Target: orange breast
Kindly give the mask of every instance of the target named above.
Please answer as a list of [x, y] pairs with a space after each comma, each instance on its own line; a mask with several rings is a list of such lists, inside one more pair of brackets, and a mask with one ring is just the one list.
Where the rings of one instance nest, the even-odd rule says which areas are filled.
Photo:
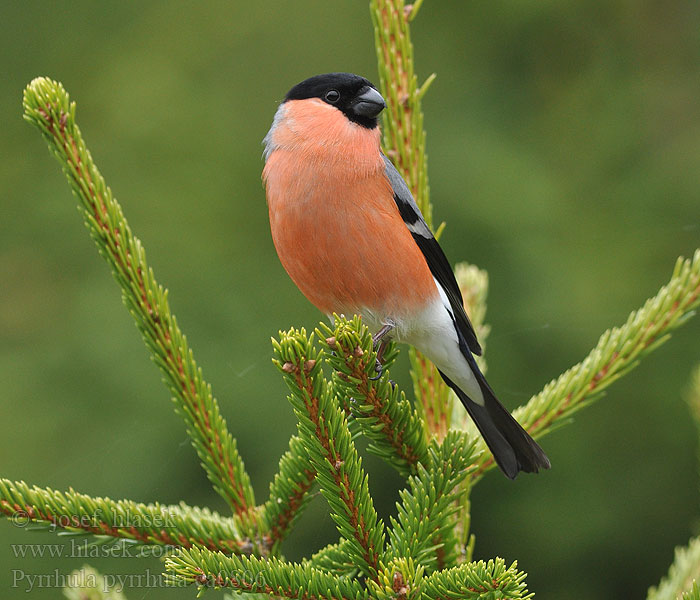
[[[350, 123], [338, 110], [332, 108], [325, 130], [332, 126], [350, 129], [350, 134], [361, 137], [361, 143], [342, 144], [334, 149], [309, 142], [292, 148], [280, 146], [270, 154], [264, 172], [273, 241], [283, 266], [304, 295], [325, 314], [335, 312], [349, 314], [369, 309], [381, 318], [409, 316], [421, 308], [438, 293], [427, 263], [402, 220], [394, 201], [391, 186], [384, 174], [384, 165], [375, 133]], [[343, 119], [335, 122], [336, 113]]]

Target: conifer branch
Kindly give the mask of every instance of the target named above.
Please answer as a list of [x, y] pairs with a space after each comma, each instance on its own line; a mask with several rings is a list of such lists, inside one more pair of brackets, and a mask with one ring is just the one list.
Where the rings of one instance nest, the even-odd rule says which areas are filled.
[[327, 546], [314, 554], [308, 561], [310, 565], [316, 568], [321, 569], [340, 576], [351, 576], [356, 574], [358, 570], [357, 565], [352, 562], [348, 549], [349, 543], [344, 540], [341, 542]]
[[61, 492], [48, 488], [30, 487], [26, 483], [0, 479], [0, 513], [18, 525], [24, 525], [28, 522], [45, 524], [52, 530], [60, 530], [126, 540], [142, 544], [176, 546], [188, 548], [196, 545], [229, 553], [266, 553], [258, 542], [245, 537], [238, 519], [222, 516], [207, 509], [178, 505], [144, 504], [126, 500], [115, 501], [108, 498], [92, 497], [72, 490]]
[[515, 561], [510, 567], [506, 567], [504, 559], [496, 558], [487, 562], [481, 561], [464, 564], [454, 568], [434, 573], [425, 579], [422, 589], [422, 597], [426, 600], [474, 600], [486, 598], [507, 598], [511, 600], [521, 599], [526, 600], [534, 596], [527, 591], [525, 580], [526, 574], [518, 570]]
[[[403, 0], [370, 0], [370, 10], [374, 26], [380, 88], [388, 104], [383, 116], [384, 146], [386, 155], [390, 158], [408, 185], [428, 225], [432, 228], [432, 205], [430, 201], [427, 169], [426, 140], [421, 103], [422, 98], [435, 78], [434, 73], [419, 87], [415, 73], [409, 23], [415, 18], [422, 2], [406, 5]], [[421, 414], [424, 418], [428, 432], [442, 440], [450, 426], [450, 391], [433, 364], [417, 350], [410, 348], [409, 353], [414, 390]]]
[[[384, 145], [386, 152], [406, 181], [429, 227], [433, 226], [432, 204], [429, 195], [426, 142], [421, 101], [435, 77], [433, 73], [419, 88], [415, 73], [409, 23], [415, 18], [422, 3], [418, 0], [412, 5], [404, 6], [404, 0], [370, 0], [370, 7], [374, 28], [381, 91], [389, 101], [384, 116]], [[468, 421], [464, 410], [442, 378], [434, 364], [414, 348], [409, 348], [411, 372], [418, 412], [430, 434], [441, 442], [451, 427], [465, 428]], [[467, 266], [458, 268], [456, 273], [463, 295], [467, 312], [473, 320], [478, 335], [485, 337], [489, 330], [483, 323], [488, 280], [485, 272]], [[465, 481], [457, 521], [457, 549], [463, 549], [469, 536], [470, 507], [468, 497], [470, 486]], [[444, 226], [444, 222], [435, 233], [439, 238]], [[446, 548], [451, 548], [451, 540], [443, 540]], [[439, 556], [438, 565], [441, 569], [445, 565]], [[485, 367], [483, 359], [479, 359], [479, 365]], [[468, 547], [473, 547], [473, 537]]]
[[376, 356], [371, 333], [356, 315], [351, 321], [336, 315], [333, 329], [322, 323], [316, 332], [322, 345], [327, 351], [324, 356], [326, 360], [334, 369], [333, 386], [339, 398], [359, 424], [362, 431], [371, 441], [368, 451], [382, 458], [404, 475], [415, 473], [417, 464], [427, 459], [427, 441], [422, 421], [403, 393], [389, 381], [388, 370], [398, 354], [394, 348], [384, 354], [384, 376], [377, 380], [371, 380], [375, 375]]
[[[71, 490], [62, 493], [0, 478], [0, 514], [20, 522], [31, 521], [68, 533], [137, 544], [166, 545], [175, 549], [165, 562], [170, 584], [193, 583], [204, 588], [227, 588], [251, 597], [258, 594], [307, 600], [383, 599], [532, 598], [515, 563], [507, 568], [503, 559], [470, 563], [473, 535], [464, 553], [469, 531], [469, 490], [493, 462], [487, 450], [481, 453], [474, 467], [476, 449], [486, 449], [482, 440], [470, 443], [463, 412], [433, 365], [417, 352], [411, 351], [412, 374], [419, 406], [415, 409], [386, 377], [373, 382], [375, 355], [370, 334], [358, 319], [337, 318], [334, 329], [323, 325], [317, 331], [326, 353], [314, 346], [314, 336], [294, 329], [273, 340], [277, 363], [291, 392], [289, 398], [299, 423], [263, 506], [256, 508], [248, 475], [217, 404], [168, 305], [167, 291], [157, 284], [139, 240], [133, 236], [119, 206], [93, 162], [75, 122], [75, 107], [59, 83], [37, 78], [25, 90], [25, 118], [39, 128], [69, 179], [88, 229], [122, 289], [123, 298], [159, 368], [210, 480], [235, 513], [231, 518], [184, 505], [165, 506], [89, 497]], [[672, 281], [621, 327], [605, 333], [592, 353], [515, 412], [532, 435], [541, 436], [562, 424], [577, 410], [595, 400], [608, 385], [634, 367], [642, 356], [666, 340], [671, 330], [683, 323], [700, 301], [700, 249], [691, 261], [678, 262]], [[406, 180], [428, 224], [432, 226], [421, 100], [434, 76], [418, 88], [409, 28], [423, 1], [405, 7], [403, 0], [371, 0], [381, 87], [390, 107], [385, 113], [384, 148]], [[317, 479], [342, 539], [298, 564], [271, 558], [310, 500], [310, 490]], [[348, 415], [371, 441], [370, 450], [410, 477], [387, 533], [373, 506], [367, 479], [348, 427]], [[679, 553], [667, 579], [650, 592], [650, 600], [663, 600], [665, 592], [700, 600], [700, 593], [694, 581], [700, 556], [697, 539]], [[475, 328], [482, 341], [489, 330], [483, 325], [487, 282], [484, 272], [458, 267], [456, 275]], [[334, 368], [331, 384], [323, 376], [321, 366], [324, 360]], [[385, 357], [388, 368], [396, 356], [393, 347]]]
[[309, 463], [308, 454], [299, 436], [292, 436], [289, 445], [289, 450], [280, 458], [279, 469], [270, 485], [270, 496], [263, 509], [266, 526], [272, 545], [271, 554], [275, 554], [280, 542], [286, 537], [312, 497], [309, 492], [315, 482], [316, 472]]
[[184, 583], [195, 583], [201, 588], [228, 588], [240, 592], [263, 593], [285, 598], [291, 598], [303, 600], [361, 600], [369, 597], [367, 592], [357, 580], [334, 576], [325, 571], [317, 569], [307, 563], [301, 564], [285, 562], [275, 558], [262, 560], [255, 557], [231, 556], [212, 552], [202, 548], [193, 548], [186, 550], [179, 550], [165, 560], [167, 581], [175, 586]]
[[700, 538], [693, 538], [686, 547], [676, 547], [674, 560], [666, 577], [659, 583], [658, 587], [653, 587], [648, 590], [647, 600], [674, 600], [682, 596], [684, 600], [688, 598], [697, 598], [698, 589], [696, 581], [700, 579]]
[[[514, 415], [534, 437], [540, 437], [565, 423], [578, 410], [598, 399], [608, 386], [637, 366], [641, 359], [668, 340], [672, 331], [683, 324], [694, 314], [694, 310], [700, 303], [700, 248], [691, 259], [678, 259], [671, 280], [664, 286], [637, 311], [632, 312], [624, 325], [610, 329], [601, 336], [597, 345], [585, 359], [548, 384], [524, 406], [514, 411]], [[493, 466], [493, 459], [486, 450], [482, 458], [480, 467], [473, 477], [478, 478], [484, 471]]]
[[426, 146], [421, 99], [436, 76], [432, 74], [419, 89], [414, 71], [413, 54], [409, 23], [418, 14], [419, 2], [412, 6], [412, 11], [408, 12], [403, 0], [370, 0], [370, 10], [374, 26], [379, 78], [381, 91], [387, 101], [387, 108], [383, 114], [384, 146], [387, 154], [401, 174], [412, 193], [428, 225], [432, 229], [432, 206], [429, 199]]
[[681, 600], [700, 600], [700, 587], [697, 582], [694, 580], [691, 587], [688, 591], [684, 591], [681, 595]]
[[411, 367], [411, 376], [419, 414], [430, 436], [435, 438], [439, 441], [443, 440], [452, 424], [453, 405], [454, 405], [452, 392], [441, 377], [437, 368], [426, 356], [411, 347], [408, 350]]
[[454, 522], [453, 515], [460, 508], [461, 484], [467, 476], [474, 461], [474, 445], [462, 432], [450, 431], [440, 446], [434, 440], [429, 447], [429, 457], [425, 464], [418, 464], [418, 473], [409, 479], [408, 488], [400, 492], [401, 504], [397, 503], [398, 517], [391, 519], [392, 528], [389, 534], [390, 547], [387, 555], [397, 559], [401, 558], [413, 561], [431, 572], [443, 565], [455, 565], [457, 541], [453, 537]]
[[321, 365], [322, 354], [314, 347], [313, 334], [309, 337], [304, 329], [293, 329], [287, 332], [280, 332], [280, 341], [273, 340], [276, 357], [275, 362], [282, 373], [291, 392], [289, 398], [299, 422], [299, 435], [307, 450], [310, 461], [315, 470], [321, 492], [328, 502], [332, 516], [342, 537], [349, 541], [348, 551], [362, 572], [372, 577], [376, 576], [379, 560], [383, 552], [384, 540], [384, 525], [378, 518], [368, 487], [368, 478], [363, 469], [350, 433], [345, 414], [323, 376]]
[[60, 163], [79, 202], [79, 209], [102, 257], [107, 261], [122, 291], [122, 298], [163, 376], [163, 380], [173, 395], [177, 412], [184, 418], [189, 436], [215, 489], [227, 502], [235, 513], [242, 514], [254, 506], [253, 490], [235, 441], [229, 432], [210, 387], [205, 381], [183, 334], [170, 310], [167, 293], [156, 281], [152, 270], [147, 266], [145, 250], [139, 240], [133, 235], [120, 207], [93, 161], [75, 121], [75, 106], [61, 84], [45, 78], [37, 78], [30, 83], [24, 93], [24, 117], [41, 131], [52, 153]]
[[373, 600], [399, 600], [419, 599], [423, 598], [422, 589], [424, 578], [424, 568], [413, 560], [409, 558], [393, 558], [382, 571], [377, 581], [369, 582], [370, 594]]

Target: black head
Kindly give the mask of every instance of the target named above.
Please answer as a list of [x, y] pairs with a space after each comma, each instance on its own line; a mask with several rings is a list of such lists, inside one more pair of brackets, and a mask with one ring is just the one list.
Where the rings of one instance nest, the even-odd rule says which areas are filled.
[[349, 120], [367, 128], [372, 129], [377, 126], [377, 117], [386, 106], [384, 100], [373, 84], [363, 77], [348, 73], [329, 73], [311, 77], [293, 87], [287, 94], [284, 101], [317, 98], [337, 108], [346, 115]]

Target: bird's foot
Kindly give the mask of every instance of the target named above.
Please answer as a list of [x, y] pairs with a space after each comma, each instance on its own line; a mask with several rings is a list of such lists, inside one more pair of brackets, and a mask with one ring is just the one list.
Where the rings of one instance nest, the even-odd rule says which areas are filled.
[[382, 341], [385, 336], [394, 329], [395, 325], [392, 321], [385, 323], [373, 337], [373, 345], [376, 349], [377, 344], [380, 343], [381, 341], [383, 345], [387, 342], [382, 342]]
[[379, 379], [382, 375], [383, 373], [383, 365], [379, 357], [379, 354], [377, 354], [376, 362], [375, 365], [375, 369], [376, 375], [368, 378], [371, 381], [375, 381]]
[[385, 323], [382, 327], [373, 337], [373, 347], [376, 348], [379, 343], [376, 355], [375, 371], [377, 375], [368, 379], [374, 381], [378, 380], [383, 373], [383, 367], [382, 358], [389, 341], [388, 339], [383, 339], [388, 333], [394, 329], [395, 325], [391, 323]]

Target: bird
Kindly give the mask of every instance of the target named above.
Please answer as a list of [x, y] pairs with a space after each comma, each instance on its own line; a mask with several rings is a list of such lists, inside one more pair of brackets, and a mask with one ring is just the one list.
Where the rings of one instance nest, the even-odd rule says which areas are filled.
[[449, 262], [422, 215], [404, 179], [382, 150], [378, 117], [387, 104], [378, 89], [366, 78], [350, 73], [337, 72], [313, 76], [293, 86], [276, 109], [272, 124], [263, 141], [265, 162], [262, 177], [266, 195], [272, 239], [282, 266], [305, 297], [327, 316], [359, 314], [372, 333], [379, 358], [388, 340], [410, 344], [432, 361], [448, 386], [455, 392], [478, 429], [501, 471], [512, 480], [519, 473], [551, 468], [546, 454], [497, 398], [474, 359], [483, 352], [464, 307], [462, 296]]

